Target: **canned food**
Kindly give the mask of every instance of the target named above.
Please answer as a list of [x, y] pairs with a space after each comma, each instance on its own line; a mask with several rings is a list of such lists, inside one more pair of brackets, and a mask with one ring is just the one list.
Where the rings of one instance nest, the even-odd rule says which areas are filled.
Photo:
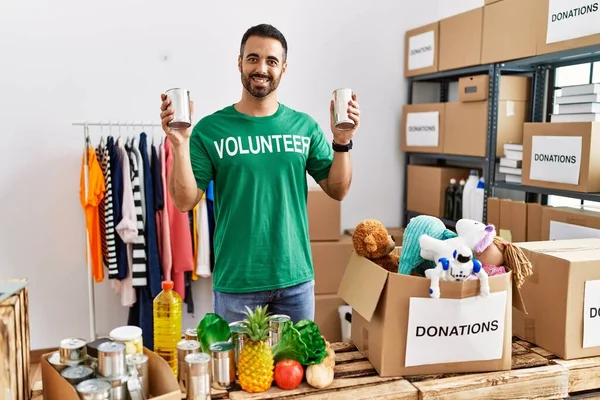
[[353, 93], [351, 89], [345, 88], [337, 89], [333, 92], [334, 104], [334, 111], [333, 115], [334, 121], [334, 125], [339, 129], [346, 130], [354, 128], [354, 121], [349, 118], [348, 111], [349, 103], [352, 99]]
[[121, 342], [126, 345], [126, 354], [143, 354], [144, 350], [143, 342], [142, 329], [138, 327], [134, 326], [123, 326], [114, 329], [110, 332], [110, 336], [113, 340]]
[[222, 341], [213, 343], [209, 348], [211, 353], [212, 381], [212, 388], [224, 390], [231, 389], [234, 385], [236, 376], [235, 355], [233, 343]]
[[103, 380], [99, 379], [90, 379], [82, 382], [77, 385], [76, 388], [77, 391], [81, 400], [110, 400], [110, 393], [111, 385], [107, 382]]
[[135, 372], [131, 375], [130, 375], [127, 381], [127, 390], [129, 394], [129, 400], [144, 400], [149, 398], [143, 394], [142, 384], [139, 376]]
[[285, 322], [291, 321], [290, 316], [281, 314], [271, 316], [269, 323], [270, 328], [269, 333], [269, 342], [272, 347], [277, 343], [278, 343], [282, 333], [282, 329]]
[[173, 119], [168, 124], [168, 126], [174, 129], [188, 129], [191, 125], [190, 93], [188, 90], [181, 88], [174, 88], [166, 91], [167, 96], [171, 102], [170, 107], [174, 110]]
[[206, 400], [210, 399], [211, 391], [211, 377], [210, 366], [211, 358], [208, 354], [200, 352], [186, 355], [184, 362], [186, 367], [187, 384], [186, 387], [187, 400]]
[[61, 371], [61, 376], [71, 384], [76, 385], [86, 380], [93, 378], [94, 372], [90, 367], [83, 365], [74, 366], [68, 367]]
[[124, 375], [127, 373], [126, 366], [126, 353], [125, 355], [126, 344], [119, 342], [104, 342], [98, 348], [98, 374], [103, 377], [108, 378], [119, 377]]
[[77, 365], [84, 361], [87, 356], [87, 352], [86, 341], [82, 339], [74, 338], [69, 338], [61, 341], [59, 347], [60, 360], [62, 364], [69, 365]]
[[242, 323], [242, 321], [237, 321], [229, 324], [230, 329], [231, 333], [231, 340], [234, 346], [235, 362], [237, 368], [239, 361], [239, 356], [245, 343], [247, 339], [245, 333]]
[[186, 374], [185, 361], [185, 357], [189, 354], [196, 353], [200, 352], [200, 342], [193, 340], [182, 340], [178, 342], [177, 347], [178, 378], [180, 382], [185, 382]]
[[54, 352], [49, 356], [47, 360], [50, 365], [57, 371], [60, 372], [69, 366], [62, 363], [61, 363], [60, 359], [60, 355], [58, 351]]
[[127, 384], [129, 377], [129, 375], [122, 375], [124, 376], [112, 377], [107, 377], [101, 378], [109, 383], [111, 387], [110, 392], [110, 400], [129, 400], [129, 395], [128, 391]]
[[132, 354], [126, 356], [126, 360], [130, 375], [132, 376], [137, 375], [141, 384], [141, 388], [145, 399], [149, 398], [149, 388], [148, 361], [149, 359], [147, 355], [143, 354]]
[[191, 328], [190, 328], [186, 330], [185, 335], [185, 339], [188, 340], [198, 340], [197, 337], [197, 329]]

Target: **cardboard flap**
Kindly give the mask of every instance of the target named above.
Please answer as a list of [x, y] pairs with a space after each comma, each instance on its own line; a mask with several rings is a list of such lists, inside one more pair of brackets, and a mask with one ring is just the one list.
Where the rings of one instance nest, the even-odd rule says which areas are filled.
[[522, 312], [525, 314], [528, 314], [520, 289], [517, 286], [516, 280], [514, 278], [512, 281], [512, 303], [513, 307]]
[[374, 313], [379, 302], [380, 297], [388, 278], [388, 272], [372, 262], [352, 252], [350, 259], [339, 286], [338, 292], [338, 296], [345, 301], [364, 318], [368, 321], [370, 321]]

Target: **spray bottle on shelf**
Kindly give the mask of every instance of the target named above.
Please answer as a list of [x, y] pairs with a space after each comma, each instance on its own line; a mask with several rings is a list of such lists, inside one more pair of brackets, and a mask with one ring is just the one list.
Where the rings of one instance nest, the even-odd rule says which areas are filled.
[[481, 177], [478, 182], [477, 186], [473, 192], [471, 197], [473, 214], [470, 218], [483, 223], [483, 211], [484, 199], [485, 181], [484, 177]]
[[178, 293], [173, 290], [174, 283], [171, 281], [162, 281], [162, 290], [155, 298], [153, 302], [154, 324], [154, 352], [163, 358], [169, 364], [176, 377], [178, 373], [177, 344], [181, 339], [182, 333], [182, 300]]
[[445, 200], [444, 219], [453, 219], [454, 209], [454, 200], [456, 189], [456, 182], [457, 182], [455, 178], [451, 178], [450, 183], [445, 192]]
[[459, 186], [456, 190], [454, 198], [453, 221], [457, 221], [465, 216], [462, 215], [463, 207], [463, 194], [465, 183], [465, 179], [460, 179]]
[[477, 170], [471, 170], [469, 176], [466, 181], [463, 191], [462, 212], [462, 218], [474, 219], [473, 216], [473, 210], [472, 201], [473, 193], [478, 184], [479, 178]]

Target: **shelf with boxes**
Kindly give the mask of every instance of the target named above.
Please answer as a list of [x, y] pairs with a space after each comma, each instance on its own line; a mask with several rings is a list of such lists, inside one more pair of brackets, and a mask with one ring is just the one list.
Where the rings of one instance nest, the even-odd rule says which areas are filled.
[[[600, 27], [594, 18], [595, 12], [577, 13], [566, 18], [552, 18], [563, 14], [558, 0], [486, 0], [485, 5], [405, 32], [405, 76], [409, 81], [408, 100], [403, 110], [401, 148], [406, 153], [405, 164], [403, 226], [408, 223], [410, 215], [422, 213], [443, 217], [443, 208], [439, 207], [449, 174], [460, 173], [450, 168], [479, 168], [485, 181], [482, 221], [487, 221], [487, 198], [496, 195], [497, 189], [507, 189], [525, 193], [526, 202], [547, 202], [547, 194], [597, 200], [600, 190], [600, 168], [590, 154], [598, 154], [596, 140], [600, 116], [598, 104], [571, 107], [586, 115], [583, 121], [557, 125], [560, 120], [576, 121], [562, 111], [553, 115], [554, 90], [553, 83], [557, 67], [600, 60]], [[568, 147], [579, 143], [581, 148], [577, 171], [567, 183], [554, 168], [540, 170], [542, 163], [532, 153], [542, 145], [566, 148], [558, 143], [565, 139]], [[534, 162], [534, 179], [521, 177], [531, 172], [531, 157]], [[600, 95], [592, 93], [595, 97], [586, 102], [600, 102]], [[510, 151], [522, 154], [518, 157], [506, 156]], [[456, 99], [451, 89], [458, 86]], [[540, 175], [546, 174], [547, 181], [539, 180]], [[437, 92], [430, 87], [434, 84], [438, 85]], [[573, 102], [573, 98], [556, 103]]]

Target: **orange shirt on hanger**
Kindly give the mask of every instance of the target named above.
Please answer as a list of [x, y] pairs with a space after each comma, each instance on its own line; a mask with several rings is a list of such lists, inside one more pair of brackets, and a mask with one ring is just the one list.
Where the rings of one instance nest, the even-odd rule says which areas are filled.
[[91, 257], [91, 266], [93, 276], [96, 282], [102, 282], [104, 278], [100, 224], [98, 206], [105, 196], [106, 188], [103, 172], [97, 158], [94, 150], [90, 145], [87, 149], [89, 172], [87, 198], [87, 202], [85, 196], [85, 154], [82, 158], [82, 162], [80, 180], [80, 201], [85, 213], [86, 221], [86, 227], [88, 232]]

